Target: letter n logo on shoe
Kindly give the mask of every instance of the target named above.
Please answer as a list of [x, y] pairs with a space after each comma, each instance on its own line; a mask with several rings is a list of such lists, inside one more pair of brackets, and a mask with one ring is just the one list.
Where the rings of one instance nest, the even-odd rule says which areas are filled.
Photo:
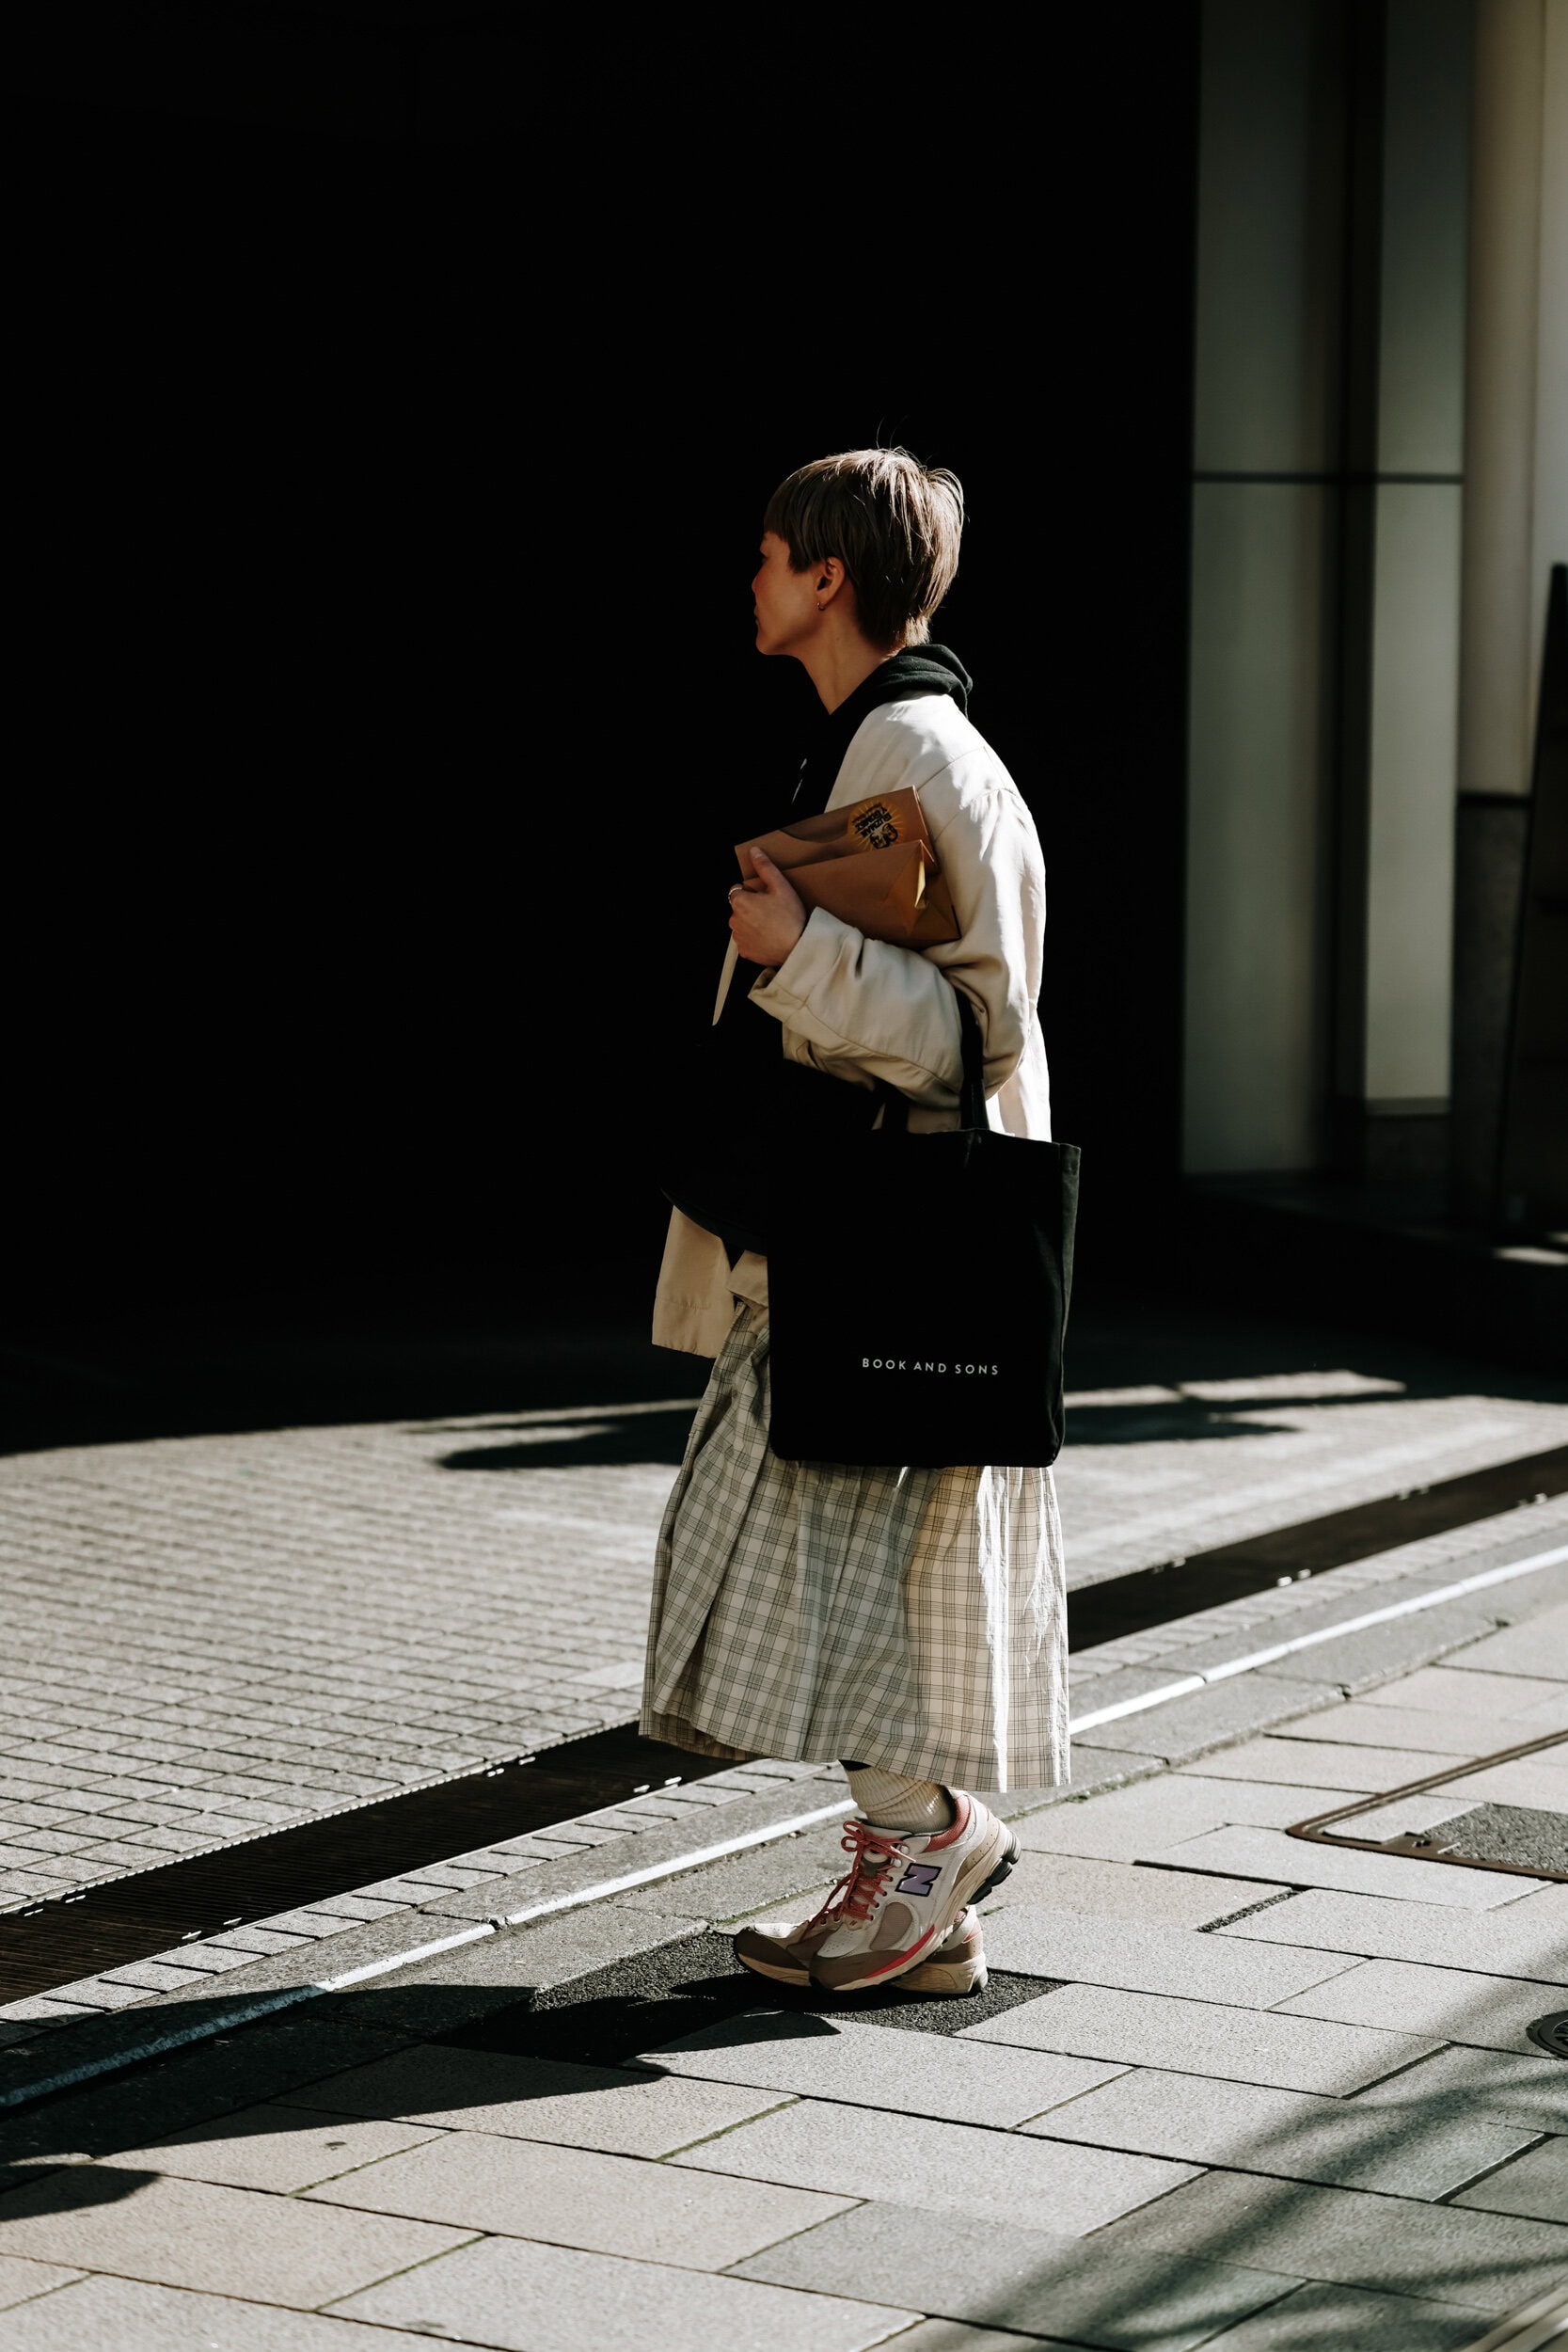
[[929, 1894], [934, 1883], [941, 1874], [941, 1867], [918, 1862], [911, 1862], [903, 1877], [897, 1883], [895, 1892], [924, 1897]]

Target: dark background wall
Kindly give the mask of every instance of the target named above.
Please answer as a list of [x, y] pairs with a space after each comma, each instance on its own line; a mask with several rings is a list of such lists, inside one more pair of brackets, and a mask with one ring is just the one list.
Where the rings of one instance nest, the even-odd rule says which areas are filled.
[[[1100, 11], [1014, 43], [721, 64], [692, 43], [531, 52], [510, 123], [411, 141], [270, 100], [217, 117], [170, 87], [45, 73], [28, 104], [26, 268], [16, 302], [24, 386], [10, 910], [9, 1286], [23, 1324], [228, 1299], [285, 1304], [483, 1290], [517, 1314], [597, 1273], [601, 1293], [650, 1278], [663, 1219], [643, 1136], [669, 1036], [706, 1018], [736, 837], [776, 818], [803, 705], [801, 674], [753, 655], [748, 589], [761, 504], [782, 473], [823, 450], [893, 438], [963, 476], [972, 514], [960, 580], [937, 629], [975, 673], [974, 713], [1033, 803], [1052, 890], [1044, 1019], [1061, 1132], [1085, 1146], [1085, 1244], [1114, 1253], [1118, 1225], [1175, 1173], [1177, 1156], [1196, 18], [1178, 5], [1125, 21]], [[309, 93], [313, 35], [301, 29], [278, 87]]]

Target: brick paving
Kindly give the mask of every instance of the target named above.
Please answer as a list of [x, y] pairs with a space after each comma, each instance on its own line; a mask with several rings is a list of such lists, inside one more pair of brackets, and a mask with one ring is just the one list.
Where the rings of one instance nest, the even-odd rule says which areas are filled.
[[[0, 1909], [15, 1907], [539, 1748], [627, 1718], [638, 1684], [654, 1533], [672, 1478], [684, 1415], [639, 1405], [64, 1448], [0, 1462], [8, 1620], [0, 1675]], [[1563, 1441], [1568, 1406], [1550, 1394], [1402, 1393], [1397, 1381], [1351, 1370], [1085, 1391], [1058, 1475], [1075, 1585]], [[1097, 1650], [1074, 1662], [1077, 1684], [1172, 1660], [1189, 1644], [1244, 1635], [1318, 1606], [1319, 1587], [1259, 1596]], [[1471, 1530], [1334, 1572], [1338, 1596], [1473, 1556]], [[1522, 1543], [1563, 1523], [1562, 1502], [1511, 1515], [1509, 1533]]]

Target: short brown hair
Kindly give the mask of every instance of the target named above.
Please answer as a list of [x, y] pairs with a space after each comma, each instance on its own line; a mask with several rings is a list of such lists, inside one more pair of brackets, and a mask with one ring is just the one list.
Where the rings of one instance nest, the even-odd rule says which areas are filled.
[[964, 510], [962, 485], [950, 470], [926, 467], [903, 449], [873, 448], [829, 456], [801, 467], [779, 485], [768, 501], [762, 527], [788, 544], [791, 569], [799, 573], [833, 556], [842, 563], [854, 590], [862, 632], [879, 648], [919, 644], [927, 637], [929, 619], [942, 601], [957, 573]]

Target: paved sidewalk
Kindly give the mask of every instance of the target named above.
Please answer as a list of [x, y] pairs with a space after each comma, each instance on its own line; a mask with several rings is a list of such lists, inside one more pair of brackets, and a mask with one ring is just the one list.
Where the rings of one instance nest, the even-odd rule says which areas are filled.
[[[636, 1703], [655, 1534], [690, 1413], [676, 1394], [666, 1410], [641, 1404], [67, 1448], [0, 1460], [8, 1621], [0, 1675], [0, 1909], [12, 1908], [515, 1756], [626, 1719]], [[1373, 1343], [1346, 1367], [1302, 1372], [1284, 1333], [1275, 1372], [1086, 1390], [1076, 1397], [1058, 1478], [1074, 1586], [1563, 1442], [1568, 1404], [1461, 1365], [1431, 1364], [1403, 1385]], [[1334, 1574], [1338, 1595], [1475, 1555], [1476, 1537], [1467, 1530]], [[1181, 1647], [1181, 1629], [1164, 1628], [1076, 1661], [1075, 1681], [1156, 1667]], [[1252, 1599], [1197, 1626], [1196, 1641], [1242, 1633], [1315, 1607], [1317, 1587]], [[1560, 1523], [1561, 1506], [1542, 1506], [1541, 1528]]]
[[[986, 1912], [992, 1982], [975, 2001], [805, 2000], [735, 1971], [725, 1931], [738, 1918], [802, 1915], [836, 1867], [835, 1833], [824, 1826], [468, 1944], [12, 2114], [1, 2126], [0, 2352], [379, 2352], [436, 2340], [514, 2352], [1467, 2352], [1499, 2314], [1568, 2280], [1568, 2075], [1528, 2038], [1529, 2023], [1568, 2006], [1568, 1885], [1292, 1841], [1284, 1826], [1327, 1805], [1568, 1726], [1568, 1567], [1506, 1586], [1514, 1626], [1477, 1637], [1439, 1610], [1442, 1662], [1403, 1670], [1370, 1633], [1348, 1638], [1342, 1688], [1273, 1677], [1267, 1728], [1239, 1740], [1174, 1705], [1148, 1712], [1148, 1751], [1085, 1751], [1088, 1768], [1120, 1783], [1088, 1795], [1006, 1799], [1025, 1852]], [[766, 1825], [822, 1803], [828, 1781], [752, 1771], [705, 1818]], [[433, 1896], [417, 1922], [370, 1921], [343, 1931], [348, 1957], [443, 1920], [455, 1931], [509, 1899], [491, 1883]], [[193, 1994], [163, 1991], [119, 2016], [50, 2030], [20, 2054], [190, 2019]], [[1490, 1788], [1497, 1801], [1563, 1809], [1561, 1751], [1547, 1750]], [[593, 1878], [618, 1848], [533, 1858], [516, 1889]], [[670, 1815], [627, 1836], [674, 1863], [692, 1828]], [[277, 1954], [252, 1963], [277, 1989], [303, 1964]]]

